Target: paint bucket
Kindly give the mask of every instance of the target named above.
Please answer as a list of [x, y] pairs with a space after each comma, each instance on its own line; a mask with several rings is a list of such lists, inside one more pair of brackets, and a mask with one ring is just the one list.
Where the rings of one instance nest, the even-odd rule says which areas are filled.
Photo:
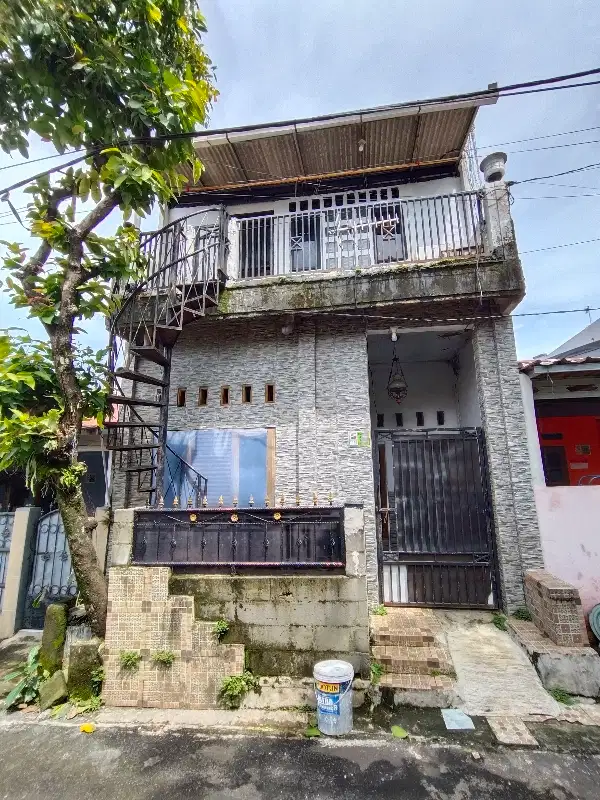
[[354, 675], [354, 670], [352, 664], [339, 660], [328, 660], [317, 663], [314, 667], [313, 672], [317, 704], [317, 724], [321, 733], [333, 736], [343, 735], [351, 732], [353, 725], [352, 698], [352, 686]]

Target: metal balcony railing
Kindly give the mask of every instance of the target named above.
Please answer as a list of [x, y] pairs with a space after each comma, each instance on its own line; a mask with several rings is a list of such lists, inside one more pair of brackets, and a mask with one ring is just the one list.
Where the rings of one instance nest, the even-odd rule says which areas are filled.
[[385, 202], [359, 202], [355, 204], [281, 215], [261, 214], [232, 220], [230, 227], [231, 245], [229, 275], [242, 280], [262, 277], [323, 271], [347, 271], [400, 262], [424, 262], [450, 258], [465, 258], [484, 253], [486, 249], [485, 222], [482, 198], [480, 192], [463, 192], [432, 197], [391, 199]]
[[336, 507], [276, 508], [214, 508], [142, 510], [135, 511], [132, 564], [159, 565], [213, 568], [217, 567], [264, 568], [309, 568], [340, 569], [345, 566], [345, 543], [343, 525], [343, 509]]

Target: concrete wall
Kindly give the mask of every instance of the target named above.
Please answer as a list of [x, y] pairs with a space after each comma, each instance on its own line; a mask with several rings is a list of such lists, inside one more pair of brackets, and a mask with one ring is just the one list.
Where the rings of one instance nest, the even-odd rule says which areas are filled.
[[229, 620], [231, 632], [225, 641], [245, 644], [246, 662], [256, 675], [274, 675], [310, 676], [315, 662], [330, 658], [341, 658], [352, 663], [356, 671], [368, 675], [369, 653], [368, 611], [364, 579], [346, 577], [345, 575], [313, 575], [262, 576], [198, 575], [172, 575], [170, 582], [170, 594], [194, 596], [195, 618], [203, 620]]
[[600, 486], [564, 486], [556, 487], [536, 486], [535, 495], [545, 564], [548, 571], [572, 585], [579, 591], [584, 614], [588, 613], [595, 604], [600, 603], [600, 538], [599, 533], [600, 507]]
[[518, 372], [512, 318], [507, 317], [476, 323], [473, 341], [481, 414], [486, 437], [492, 499], [495, 521], [496, 542], [501, 578], [504, 607], [510, 611], [524, 603], [523, 579], [525, 570], [543, 567], [543, 560], [531, 474], [523, 402]]
[[[170, 570], [159, 567], [130, 567], [134, 514], [130, 509], [115, 510], [111, 536], [111, 568], [109, 572], [109, 614], [107, 628], [107, 644], [110, 654], [108, 696], [114, 704], [133, 704], [146, 694], [142, 682], [129, 686], [126, 675], [120, 674], [118, 659], [120, 649], [160, 649], [158, 642], [175, 641], [170, 649], [180, 651], [187, 664], [184, 691], [190, 696], [190, 670], [195, 674], [194, 683], [204, 702], [215, 694], [214, 681], [206, 690], [199, 684], [208, 679], [197, 674], [199, 653], [190, 653], [180, 637], [198, 625], [205, 632], [207, 623], [222, 619], [230, 622], [230, 633], [224, 643], [245, 645], [247, 659], [256, 674], [309, 676], [315, 661], [335, 657], [351, 661], [357, 671], [369, 676], [369, 616], [364, 565], [365, 536], [362, 507], [346, 506], [344, 513], [344, 529], [347, 558], [346, 574], [328, 574], [323, 572], [283, 574], [277, 570], [270, 573], [226, 575], [172, 574]], [[180, 617], [183, 613], [187, 621], [183, 630]], [[139, 632], [140, 621], [148, 628]], [[153, 639], [151, 634], [152, 624], [157, 631]], [[189, 702], [200, 702], [196, 694]], [[132, 644], [126, 647], [128, 635]], [[147, 618], [139, 614], [155, 614]], [[223, 657], [231, 657], [223, 650]]]

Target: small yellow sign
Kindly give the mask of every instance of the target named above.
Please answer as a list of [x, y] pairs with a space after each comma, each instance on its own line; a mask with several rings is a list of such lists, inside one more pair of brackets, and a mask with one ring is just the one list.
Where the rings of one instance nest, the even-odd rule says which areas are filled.
[[318, 691], [325, 693], [331, 694], [335, 694], [339, 693], [340, 689], [340, 685], [335, 683], [328, 683], [317, 681], [316, 683]]

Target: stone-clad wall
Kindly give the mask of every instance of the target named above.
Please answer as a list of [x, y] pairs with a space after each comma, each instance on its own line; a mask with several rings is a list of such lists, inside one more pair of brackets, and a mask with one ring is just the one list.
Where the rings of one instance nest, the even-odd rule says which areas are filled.
[[524, 604], [523, 576], [527, 569], [534, 569], [544, 566], [532, 483], [522, 398], [520, 387], [512, 319], [504, 317], [477, 323], [473, 336], [473, 344], [481, 413], [486, 437], [497, 547], [504, 604], [509, 611]]
[[[363, 505], [369, 601], [378, 602], [373, 466], [371, 448], [350, 446], [349, 435], [357, 431], [370, 432], [369, 385], [365, 328], [363, 321], [297, 319], [292, 334], [283, 336], [281, 329], [285, 319], [203, 321], [185, 328], [174, 349], [172, 361], [169, 430], [213, 428], [276, 428], [275, 493], [277, 498], [284, 494], [286, 504], [293, 504], [298, 493], [304, 504], [312, 504], [314, 491], [318, 493], [320, 504], [326, 504], [328, 493], [332, 492], [335, 504], [358, 503]], [[241, 388], [244, 383], [253, 386], [253, 403], [242, 405]], [[227, 408], [220, 405], [220, 386], [230, 386], [231, 403]], [[187, 389], [186, 407], [176, 408], [176, 394], [179, 386]], [[275, 384], [275, 403], [265, 403], [265, 383]], [[208, 406], [198, 407], [198, 387], [208, 387]]]

